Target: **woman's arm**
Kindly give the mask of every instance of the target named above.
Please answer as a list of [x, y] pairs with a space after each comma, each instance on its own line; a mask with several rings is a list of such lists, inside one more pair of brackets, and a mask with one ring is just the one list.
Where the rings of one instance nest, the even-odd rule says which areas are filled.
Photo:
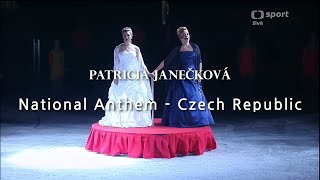
[[140, 64], [143, 69], [143, 70], [147, 72], [147, 74], [151, 74], [150, 73], [148, 70], [148, 69], [145, 64], [144, 61], [140, 48], [137, 46], [136, 47], [137, 59], [138, 59]]
[[163, 60], [154, 71], [158, 71], [162, 69], [164, 66], [164, 60]]
[[118, 51], [118, 47], [119, 46], [115, 47], [114, 52], [114, 63], [113, 70], [118, 70], [118, 66], [119, 62], [117, 61], [119, 61], [117, 57]]
[[[202, 62], [200, 62], [199, 67], [199, 71], [201, 74], [202, 76]], [[201, 83], [201, 78], [200, 79], [199, 77], [198, 82]]]
[[179, 48], [174, 48], [166, 58], [162, 61], [161, 62], [158, 66], [153, 72], [154, 73], [156, 71], [158, 71], [164, 68], [165, 65], [170, 64], [173, 60], [177, 52], [177, 49]]
[[[198, 55], [199, 59], [199, 69], [198, 69], [201, 74], [202, 74], [202, 70], [203, 66], [202, 68], [202, 62], [201, 53], [200, 49], [198, 45], [196, 45]], [[199, 77], [198, 82], [201, 83], [201, 78], [200, 79]]]
[[[118, 51], [118, 47], [119, 46], [115, 47], [114, 52], [114, 64], [113, 69], [114, 71], [118, 70], [118, 66], [119, 62], [118, 63], [119, 59], [117, 57]], [[117, 85], [118, 85], [118, 79], [116, 78], [112, 81]]]

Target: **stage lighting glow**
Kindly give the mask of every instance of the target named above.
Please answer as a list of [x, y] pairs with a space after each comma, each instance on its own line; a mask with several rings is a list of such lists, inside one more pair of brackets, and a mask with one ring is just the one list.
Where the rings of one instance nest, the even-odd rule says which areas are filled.
[[28, 149], [17, 153], [12, 155], [5, 159], [7, 161], [19, 167], [27, 169], [48, 169], [46, 170], [55, 169], [95, 169], [116, 168], [135, 165], [140, 159], [136, 159], [125, 157], [117, 157], [107, 156], [103, 154], [99, 154], [88, 151], [82, 147], [51, 147], [49, 148], [40, 148]]

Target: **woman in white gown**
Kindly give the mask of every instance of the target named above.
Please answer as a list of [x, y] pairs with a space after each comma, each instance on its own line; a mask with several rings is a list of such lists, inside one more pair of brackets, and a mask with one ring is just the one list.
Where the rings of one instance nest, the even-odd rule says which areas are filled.
[[[121, 72], [126, 72], [131, 71], [131, 77], [138, 74], [133, 72], [140, 72], [140, 79], [114, 79], [109, 89], [107, 106], [110, 101], [115, 104], [114, 109], [105, 107], [105, 116], [99, 121], [99, 125], [103, 126], [124, 127], [143, 127], [152, 126], [151, 108], [147, 109], [146, 106], [147, 102], [153, 101], [153, 96], [151, 90], [149, 78], [143, 75], [150, 74], [147, 68], [144, 63], [140, 48], [132, 43], [133, 32], [131, 28], [125, 27], [122, 31], [123, 41], [125, 42], [115, 47], [114, 52], [114, 70], [117, 70]], [[129, 106], [122, 103], [123, 106], [119, 109], [118, 104], [116, 104], [121, 101], [124, 102], [128, 101], [132, 103], [132, 109], [129, 109]], [[142, 110], [137, 110], [135, 106], [137, 102], [142, 103]]]

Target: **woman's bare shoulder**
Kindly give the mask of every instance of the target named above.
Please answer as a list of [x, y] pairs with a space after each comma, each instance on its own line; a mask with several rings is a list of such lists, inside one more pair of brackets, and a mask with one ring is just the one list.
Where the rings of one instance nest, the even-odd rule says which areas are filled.
[[115, 47], [115, 49], [120, 48], [125, 44], [123, 43], [120, 44]]
[[140, 50], [139, 46], [138, 46], [134, 44], [132, 44], [132, 47], [136, 48], [134, 49], [139, 49]]

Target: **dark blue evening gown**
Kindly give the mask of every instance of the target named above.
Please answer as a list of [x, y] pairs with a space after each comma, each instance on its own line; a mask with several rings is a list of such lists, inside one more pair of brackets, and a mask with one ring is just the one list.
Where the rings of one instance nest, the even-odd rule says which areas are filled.
[[[210, 111], [207, 106], [207, 101], [202, 90], [201, 84], [194, 79], [190, 80], [186, 78], [185, 80], [181, 80], [175, 79], [170, 80], [170, 84], [167, 88], [167, 95], [165, 103], [169, 101], [170, 105], [165, 105], [162, 119], [161, 124], [165, 126], [178, 127], [196, 127], [209, 125], [214, 124], [214, 121]], [[178, 65], [176, 69], [188, 71], [189, 69], [196, 70], [196, 54], [195, 50], [191, 51], [182, 51], [177, 53], [176, 57], [176, 61], [179, 61]], [[180, 110], [178, 106], [178, 102], [181, 98], [185, 98], [188, 100], [180, 103], [183, 108], [190, 108], [191, 104], [188, 101], [195, 101], [196, 105], [193, 107], [197, 110]], [[205, 110], [198, 109], [198, 103], [202, 100], [205, 104]], [[191, 76], [194, 77], [194, 73], [189, 73]]]

